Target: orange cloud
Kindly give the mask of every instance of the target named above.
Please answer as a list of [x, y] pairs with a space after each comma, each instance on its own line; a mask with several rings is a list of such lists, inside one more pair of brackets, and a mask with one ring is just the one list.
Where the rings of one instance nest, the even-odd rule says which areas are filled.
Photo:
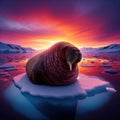
[[[19, 44], [25, 47], [31, 47], [37, 49], [42, 49], [47, 48], [54, 43], [58, 41], [67, 41], [72, 43], [79, 47], [88, 46], [98, 47], [100, 46], [109, 44], [114, 42], [115, 43], [119, 43], [120, 36], [119, 23], [119, 19], [117, 11], [116, 13], [117, 4], [112, 5], [114, 9], [113, 9], [109, 6], [105, 6], [107, 4], [102, 1], [93, 2], [87, 1], [79, 2], [81, 1], [76, 1], [72, 0], [68, 2], [64, 1], [60, 1], [52, 0], [55, 2], [46, 1], [48, 2], [42, 2], [40, 1], [36, 2], [32, 1], [28, 2], [22, 0], [18, 2], [13, 1], [15, 2], [11, 2], [7, 4], [3, 1], [2, 5], [0, 13], [1, 13], [0, 22], [1, 22], [0, 29], [0, 41], [4, 42], [13, 43]], [[104, 6], [108, 8], [108, 10], [104, 8], [103, 10]], [[111, 11], [112, 9], [112, 13], [110, 15], [109, 11]]]

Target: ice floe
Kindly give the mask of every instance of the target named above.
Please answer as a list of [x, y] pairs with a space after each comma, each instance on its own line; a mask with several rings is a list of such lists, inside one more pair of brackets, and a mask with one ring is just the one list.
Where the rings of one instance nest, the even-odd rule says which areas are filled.
[[19, 69], [15, 67], [15, 66], [11, 64], [8, 64], [4, 65], [0, 65], [0, 69], [2, 69], [6, 71], [18, 70]]
[[14, 68], [8, 68], [4, 70], [7, 71], [18, 70], [18, 68], [16, 68], [12, 67]]
[[106, 91], [107, 90], [111, 92], [118, 92], [112, 87], [106, 87]]
[[100, 67], [112, 67], [109, 63], [103, 62], [101, 66], [100, 64]]
[[93, 65], [82, 64], [79, 66], [88, 68], [95, 67], [97, 66]]
[[110, 70], [105, 70], [106, 73], [113, 74], [117, 74], [118, 72], [118, 70], [112, 69], [108, 69]]
[[20, 88], [21, 88], [21, 90], [23, 93], [26, 92], [30, 94], [30, 95], [43, 97], [44, 98], [50, 98], [48, 97], [53, 98], [59, 99], [73, 97], [78, 96], [82, 96], [80, 95], [86, 96], [86, 91], [82, 89], [80, 84], [79, 81], [77, 81], [73, 84], [65, 86], [56, 86], [40, 85], [36, 85], [31, 83], [26, 74], [23, 74], [16, 76], [14, 79], [15, 84]]
[[11, 68], [15, 66], [11, 64], [10, 64], [6, 65], [0, 65], [0, 69], [2, 69]]
[[[81, 74], [79, 75], [78, 80], [74, 83], [70, 85], [66, 86], [58, 86], [60, 87], [55, 86], [55, 87], [43, 85], [35, 85], [30, 82], [25, 73], [17, 76], [14, 79], [15, 86], [13, 85], [5, 91], [4, 95], [6, 100], [8, 101], [15, 110], [29, 119], [33, 120], [37, 119], [44, 120], [52, 120], [71, 119], [75, 119], [75, 118], [79, 120], [79, 115], [83, 113], [84, 112], [90, 111], [99, 107], [107, 101], [110, 95], [109, 96], [107, 88], [111, 86], [108, 82], [103, 81], [99, 78], [94, 76], [92, 77]], [[91, 97], [91, 92], [93, 93]], [[76, 109], [77, 107], [77, 111], [76, 113]], [[95, 91], [100, 91], [98, 92]]]
[[110, 82], [103, 81], [99, 78], [94, 76], [89, 76], [81, 74], [79, 74], [78, 79], [76, 82], [70, 85], [64, 86], [56, 86], [38, 85], [32, 84], [28, 78], [26, 74], [22, 74], [14, 77], [14, 79], [15, 86], [17, 86], [22, 93], [36, 108], [39, 111], [50, 119], [55, 120], [60, 120], [64, 118], [67, 119], [72, 118], [74, 119], [76, 112], [77, 101], [86, 99], [86, 98], [91, 96], [95, 96], [99, 93], [100, 94], [106, 92], [107, 92], [106, 87], [112, 86], [108, 83]]

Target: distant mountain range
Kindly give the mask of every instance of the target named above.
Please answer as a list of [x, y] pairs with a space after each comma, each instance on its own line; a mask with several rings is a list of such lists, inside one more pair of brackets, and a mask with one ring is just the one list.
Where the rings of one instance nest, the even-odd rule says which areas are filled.
[[[13, 44], [9, 44], [1, 42], [0, 43], [0, 53], [31, 53], [35, 52], [35, 50], [31, 48], [26, 48], [19, 45]], [[110, 44], [110, 45], [98, 48], [86, 47], [84, 47], [80, 49], [82, 53], [120, 53], [120, 44]]]
[[80, 49], [82, 53], [120, 53], [120, 44], [110, 44], [110, 45], [98, 48], [85, 47]]
[[35, 50], [31, 48], [26, 48], [19, 45], [13, 44], [9, 44], [1, 42], [0, 43], [0, 53], [31, 53], [35, 52]]

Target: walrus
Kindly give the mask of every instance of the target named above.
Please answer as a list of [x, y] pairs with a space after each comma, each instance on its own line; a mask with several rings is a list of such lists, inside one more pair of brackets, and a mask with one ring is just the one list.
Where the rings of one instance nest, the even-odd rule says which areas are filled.
[[77, 63], [81, 61], [82, 56], [79, 49], [70, 43], [66, 42], [60, 42], [56, 43], [52, 46], [46, 50], [36, 55], [29, 59], [27, 63], [26, 64], [26, 73], [31, 82], [35, 84], [42, 84], [55, 86], [66, 85], [70, 84], [76, 81], [78, 74], [78, 68]]

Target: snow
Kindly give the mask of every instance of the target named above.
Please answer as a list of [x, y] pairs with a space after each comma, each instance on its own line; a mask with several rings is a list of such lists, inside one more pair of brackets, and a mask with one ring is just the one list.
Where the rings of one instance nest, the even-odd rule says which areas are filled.
[[110, 70], [105, 70], [106, 73], [113, 74], [117, 74], [118, 72], [118, 70], [112, 69], [108, 69]]
[[22, 93], [27, 93], [33, 96], [39, 96], [43, 98], [53, 98], [60, 99], [74, 97], [85, 96], [86, 98], [90, 91], [94, 92], [96, 90], [101, 90], [101, 92], [103, 92], [102, 90], [105, 90], [106, 87], [110, 86], [109, 82], [104, 81], [101, 79], [97, 77], [93, 76], [89, 76], [81, 74], [79, 74], [78, 79], [75, 83], [65, 86], [54, 86], [42, 85], [38, 85], [32, 84], [25, 73], [23, 74], [21, 74], [15, 77], [14, 80], [15, 85], [19, 87], [20, 88]]
[[79, 81], [77, 81], [73, 84], [65, 86], [54, 86], [40, 85], [36, 85], [31, 83], [26, 74], [22, 74], [20, 75], [15, 77], [14, 80], [15, 84], [20, 88], [21, 88], [21, 90], [23, 93], [26, 92], [30, 94], [30, 95], [43, 97], [44, 98], [55, 98], [59, 99], [73, 97], [78, 96], [82, 96], [80, 95], [86, 96], [86, 94], [85, 90], [82, 89], [80, 84]]
[[30, 53], [35, 52], [35, 50], [31, 48], [26, 48], [22, 47], [19, 45], [13, 44], [9, 44], [1, 42], [0, 43], [0, 53]]
[[82, 53], [90, 53], [88, 52], [95, 53], [120, 53], [120, 44], [110, 44], [110, 45], [98, 48], [85, 47], [80, 49]]

